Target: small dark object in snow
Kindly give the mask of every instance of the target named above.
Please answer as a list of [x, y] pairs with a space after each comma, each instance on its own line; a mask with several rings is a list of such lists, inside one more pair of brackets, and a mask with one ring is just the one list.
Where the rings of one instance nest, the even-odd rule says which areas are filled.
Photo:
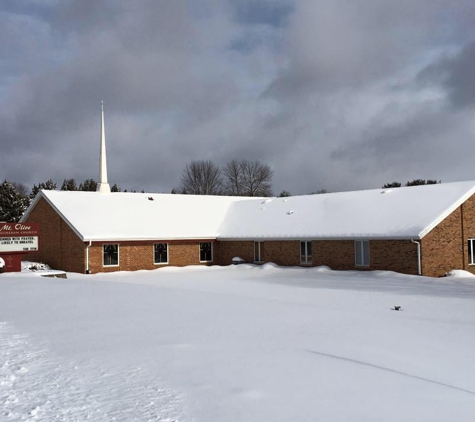
[[247, 262], [243, 259], [239, 257], [235, 257], [232, 259], [232, 263], [235, 265], [237, 265], [242, 264]]
[[398, 311], [402, 310], [401, 307], [402, 306], [396, 305], [395, 304], [394, 308], [390, 308], [393, 310]]
[[153, 201], [155, 199], [152, 197], [148, 197], [148, 198], [149, 201]]

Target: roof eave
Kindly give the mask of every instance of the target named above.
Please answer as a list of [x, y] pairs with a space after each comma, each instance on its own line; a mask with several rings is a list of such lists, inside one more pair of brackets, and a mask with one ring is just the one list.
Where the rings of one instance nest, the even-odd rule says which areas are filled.
[[42, 189], [35, 198], [33, 202], [27, 210], [24, 215], [20, 221], [22, 222], [26, 220], [29, 216], [34, 208], [41, 198], [45, 199], [45, 200], [53, 209], [66, 223], [74, 233], [78, 236], [81, 241], [86, 241], [83, 236], [75, 227], [55, 205], [48, 197]]
[[86, 236], [83, 240], [86, 242], [125, 242], [154, 241], [158, 242], [175, 241], [199, 241], [197, 240], [212, 241], [217, 240], [216, 236], [210, 236], [188, 237], [103, 237], [105, 236], [98, 237], [90, 236]]
[[420, 235], [415, 235], [411, 236], [407, 235], [403, 236], [392, 236], [370, 235], [367, 236], [359, 235], [357, 236], [334, 237], [328, 236], [299, 236], [301, 237], [289, 236], [275, 237], [257, 236], [251, 237], [247, 236], [243, 237], [224, 237], [218, 236], [217, 241], [336, 241], [359, 240], [420, 240]]
[[475, 192], [475, 186], [463, 195], [453, 204], [438, 217], [419, 233], [419, 239], [422, 239], [424, 237], [432, 230], [460, 206], [470, 198]]

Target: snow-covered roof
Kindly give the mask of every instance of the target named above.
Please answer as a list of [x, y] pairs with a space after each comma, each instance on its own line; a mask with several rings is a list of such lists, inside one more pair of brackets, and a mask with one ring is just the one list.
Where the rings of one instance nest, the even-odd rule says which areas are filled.
[[237, 202], [232, 204], [220, 229], [220, 239], [345, 239], [400, 239], [421, 238], [426, 234], [475, 192], [475, 181], [432, 185], [368, 190], [277, 198], [269, 198], [257, 201]]
[[241, 240], [302, 239], [420, 239], [475, 192], [475, 181], [468, 181], [433, 185], [298, 196], [283, 198], [254, 198], [137, 193], [116, 193], [104, 194], [96, 192], [41, 191], [22, 219], [26, 220], [39, 199], [44, 198], [83, 240], [118, 240], [231, 239]]
[[23, 218], [26, 219], [38, 200], [42, 197], [57, 211], [82, 240], [144, 240], [201, 239], [216, 238], [218, 234], [218, 229], [231, 203], [242, 198], [218, 196], [205, 196], [139, 193], [108, 193], [73, 191], [64, 191], [42, 190]]

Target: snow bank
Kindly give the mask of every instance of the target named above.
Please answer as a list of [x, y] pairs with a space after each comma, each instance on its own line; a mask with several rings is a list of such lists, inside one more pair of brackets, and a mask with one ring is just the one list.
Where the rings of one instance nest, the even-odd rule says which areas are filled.
[[[445, 421], [472, 422], [475, 411], [475, 361], [472, 354], [475, 349], [475, 283], [396, 274], [388, 272], [336, 272], [328, 269], [282, 268], [269, 264], [261, 266], [245, 264], [228, 267], [197, 267], [121, 273], [85, 275], [69, 273], [67, 280], [38, 278], [34, 272], [0, 276], [0, 421], [124, 421], [235, 422], [264, 421], [281, 422], [316, 420], [337, 422], [350, 421]], [[396, 305], [401, 306], [404, 312], [390, 310]]]
[[452, 270], [446, 274], [447, 277], [458, 278], [470, 278], [475, 279], [475, 275], [465, 270], [459, 270], [453, 269], [455, 270]]

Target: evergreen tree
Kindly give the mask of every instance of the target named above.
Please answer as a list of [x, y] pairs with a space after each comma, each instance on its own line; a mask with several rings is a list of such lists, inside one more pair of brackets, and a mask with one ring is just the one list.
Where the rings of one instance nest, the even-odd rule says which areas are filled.
[[96, 191], [97, 187], [97, 182], [93, 179], [85, 179], [84, 182], [79, 185], [79, 191]]
[[11, 182], [12, 185], [18, 193], [24, 196], [28, 196], [28, 192], [29, 190], [28, 186], [22, 183], [16, 182]]
[[19, 221], [29, 205], [29, 200], [28, 196], [20, 194], [9, 181], [5, 180], [0, 186], [0, 221], [13, 222]]
[[37, 185], [35, 184], [32, 189], [31, 194], [30, 192], [29, 197], [30, 199], [34, 199], [40, 190], [53, 190], [57, 189], [57, 187], [56, 183], [51, 180], [53, 179], [49, 179], [44, 183], [40, 183]]
[[280, 197], [288, 197], [292, 196], [290, 192], [286, 190], [284, 190], [277, 196]]
[[395, 181], [395, 182], [387, 183], [381, 187], [384, 189], [395, 188], [401, 187], [401, 183]]
[[438, 184], [442, 182], [440, 181], [435, 180], [427, 179], [429, 180], [421, 179], [414, 179], [413, 181], [409, 181], [404, 185], [408, 187], [411, 186], [427, 185], [431, 184]]
[[121, 188], [116, 184], [114, 184], [111, 189], [111, 192], [121, 192]]
[[61, 190], [66, 191], [76, 191], [78, 190], [75, 179], [73, 178], [71, 179], [64, 179], [63, 183], [61, 187]]

